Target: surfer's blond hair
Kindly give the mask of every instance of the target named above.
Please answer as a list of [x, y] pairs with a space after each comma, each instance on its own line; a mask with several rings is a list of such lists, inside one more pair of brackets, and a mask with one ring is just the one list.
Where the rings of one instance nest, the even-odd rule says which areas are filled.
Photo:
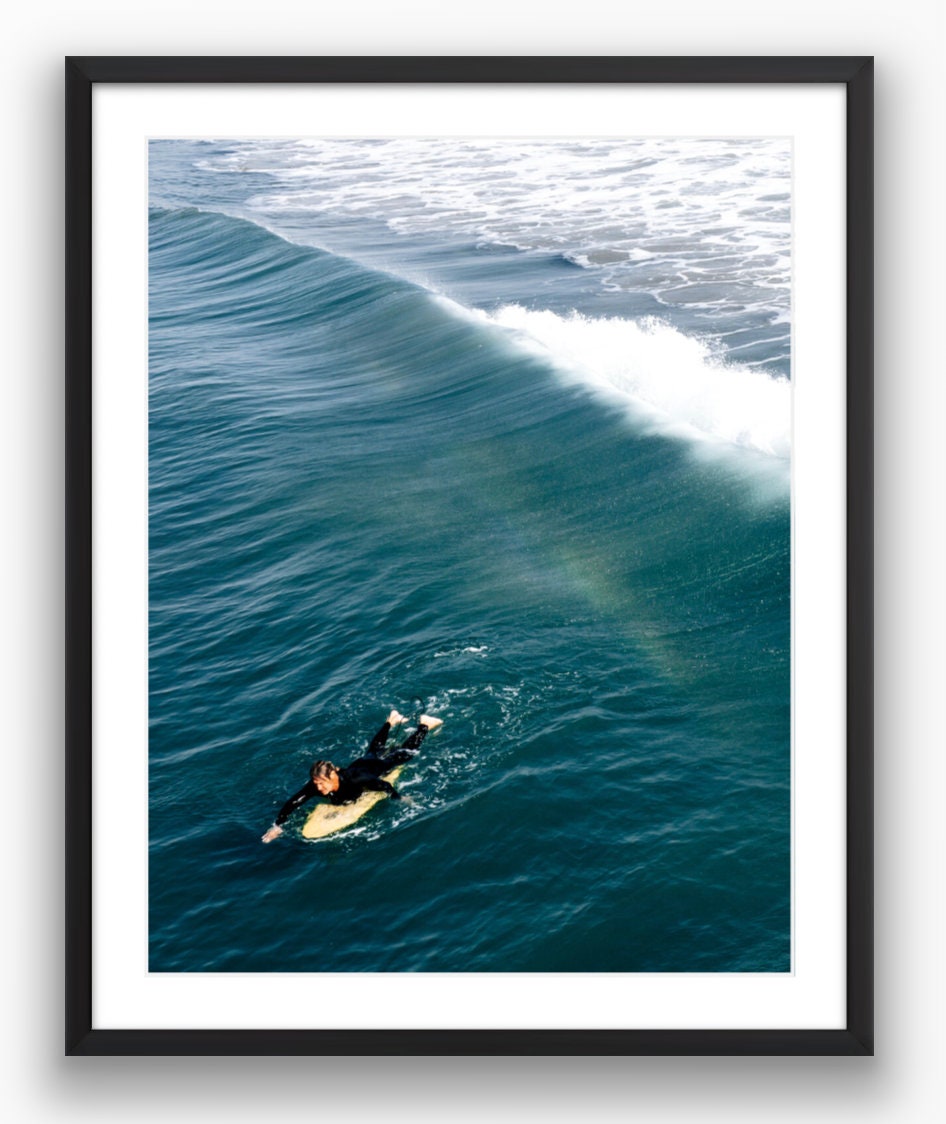
[[324, 777], [329, 778], [338, 773], [337, 768], [331, 761], [320, 760], [313, 763], [310, 772], [310, 779], [314, 781], [318, 777]]

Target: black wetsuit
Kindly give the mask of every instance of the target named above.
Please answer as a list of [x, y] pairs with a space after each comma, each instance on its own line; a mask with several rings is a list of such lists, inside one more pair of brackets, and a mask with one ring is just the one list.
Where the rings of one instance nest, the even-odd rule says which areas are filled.
[[[380, 752], [384, 747], [390, 730], [390, 724], [386, 722], [374, 737], [365, 755], [352, 762], [349, 766], [338, 770], [339, 788], [326, 797], [334, 805], [351, 803], [367, 791], [378, 791], [386, 793], [395, 799], [401, 798], [392, 785], [381, 778], [382, 774], [409, 760], [426, 736], [429, 727], [421, 724], [398, 750], [383, 757]], [[321, 795], [311, 780], [284, 804], [273, 822], [280, 827], [296, 809], [309, 800]]]

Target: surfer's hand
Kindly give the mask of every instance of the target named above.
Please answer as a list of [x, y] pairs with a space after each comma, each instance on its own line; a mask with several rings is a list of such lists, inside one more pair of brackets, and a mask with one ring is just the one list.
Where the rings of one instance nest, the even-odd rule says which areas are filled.
[[393, 800], [401, 800], [402, 798], [401, 794], [397, 791], [392, 789], [389, 797]]
[[283, 830], [280, 826], [273, 824], [261, 838], [262, 843], [268, 843], [283, 834]]

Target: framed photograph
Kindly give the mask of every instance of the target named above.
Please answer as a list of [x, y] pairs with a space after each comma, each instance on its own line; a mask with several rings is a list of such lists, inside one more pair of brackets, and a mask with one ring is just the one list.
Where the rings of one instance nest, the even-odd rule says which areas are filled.
[[863, 58], [107, 58], [66, 59], [67, 577], [67, 1054], [421, 1055], [872, 1054], [872, 59]]

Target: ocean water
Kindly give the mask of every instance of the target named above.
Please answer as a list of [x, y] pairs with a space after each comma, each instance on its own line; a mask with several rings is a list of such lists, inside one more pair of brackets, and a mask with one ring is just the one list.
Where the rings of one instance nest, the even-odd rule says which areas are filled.
[[[149, 930], [151, 971], [789, 972], [791, 965], [790, 681], [791, 157], [786, 141], [746, 140], [157, 140], [149, 150]], [[317, 757], [344, 764], [360, 754], [391, 707], [444, 718], [398, 783], [408, 801], [383, 801], [353, 829], [319, 842], [301, 839], [301, 814], [267, 847], [259, 838]]]

